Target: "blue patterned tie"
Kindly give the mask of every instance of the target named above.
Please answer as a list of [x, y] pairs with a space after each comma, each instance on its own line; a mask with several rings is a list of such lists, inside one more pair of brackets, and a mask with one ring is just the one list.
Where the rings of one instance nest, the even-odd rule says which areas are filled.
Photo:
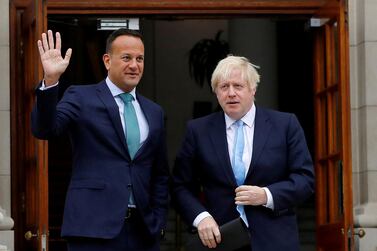
[[[243, 162], [242, 159], [244, 148], [244, 137], [243, 128], [244, 122], [240, 120], [239, 120], [235, 122], [236, 126], [236, 130], [234, 140], [233, 154], [232, 163], [232, 167], [235, 178], [238, 186], [243, 185], [245, 178], [245, 167]], [[237, 211], [239, 212], [240, 216], [247, 226], [248, 226], [248, 224], [243, 205], [237, 205]]]
[[123, 100], [124, 104], [124, 117], [126, 140], [129, 152], [131, 159], [133, 159], [140, 146], [140, 132], [137, 118], [136, 113], [134, 107], [132, 103], [133, 99], [134, 99], [132, 95], [128, 93], [124, 93], [119, 95], [122, 100]]
[[[127, 145], [128, 149], [131, 159], [133, 159], [140, 146], [140, 131], [136, 114], [134, 107], [132, 103], [132, 102], [134, 98], [131, 94], [127, 93], [123, 93], [118, 96], [123, 100], [124, 104], [124, 114], [123, 112], [125, 127], [125, 132]], [[132, 189], [131, 190], [129, 201], [129, 206], [133, 207], [135, 206], [135, 202], [133, 194]]]

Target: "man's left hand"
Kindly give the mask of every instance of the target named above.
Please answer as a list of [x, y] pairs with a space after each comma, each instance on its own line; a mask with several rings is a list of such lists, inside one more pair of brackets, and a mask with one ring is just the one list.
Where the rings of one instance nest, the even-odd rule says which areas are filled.
[[256, 186], [244, 185], [240, 185], [242, 186], [237, 187], [235, 191], [236, 192], [235, 203], [238, 205], [250, 205], [254, 206], [265, 205], [267, 202], [267, 196], [265, 191], [263, 188]]

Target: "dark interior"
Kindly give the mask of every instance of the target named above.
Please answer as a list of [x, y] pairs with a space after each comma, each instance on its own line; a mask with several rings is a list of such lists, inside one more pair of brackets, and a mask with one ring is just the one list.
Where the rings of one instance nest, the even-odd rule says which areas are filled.
[[[278, 106], [280, 111], [295, 113], [304, 129], [309, 147], [314, 157], [314, 120], [313, 97], [312, 34], [305, 18], [290, 19], [282, 18], [277, 18], [277, 31], [278, 95]], [[106, 71], [102, 62], [102, 56], [104, 52], [106, 38], [111, 31], [97, 31], [97, 16], [73, 16], [51, 15], [48, 18], [48, 28], [61, 33], [63, 40], [62, 48], [63, 54], [69, 46], [74, 52], [70, 65], [60, 82], [61, 95], [68, 86], [77, 83], [81, 84], [96, 83], [106, 77]], [[59, 237], [66, 190], [69, 182], [71, 165], [71, 151], [69, 139], [66, 135], [49, 141], [49, 218], [50, 232], [49, 245], [51, 250], [58, 251], [66, 250], [65, 241]], [[299, 208], [298, 213], [302, 250], [315, 250], [315, 206], [314, 197]], [[185, 226], [179, 220], [172, 209], [172, 215], [169, 220], [168, 234], [162, 244], [161, 250], [178, 250], [184, 239]], [[164, 19], [160, 17], [143, 17], [140, 22], [141, 32], [143, 28], [143, 19], [154, 20]], [[210, 111], [210, 109], [206, 109], [201, 115]], [[235, 17], [220, 17], [226, 19]], [[179, 110], [179, 99], [177, 102]], [[172, 99], [176, 98], [171, 94]]]

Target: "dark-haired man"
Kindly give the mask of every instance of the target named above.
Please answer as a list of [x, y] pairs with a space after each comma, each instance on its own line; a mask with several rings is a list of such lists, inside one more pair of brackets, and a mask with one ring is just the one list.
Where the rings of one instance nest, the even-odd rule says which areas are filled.
[[72, 51], [68, 49], [64, 58], [61, 55], [61, 35], [56, 32], [56, 44], [52, 31], [42, 34], [42, 40], [37, 41], [44, 72], [44, 78], [36, 92], [37, 100], [32, 115], [32, 131], [37, 138], [48, 139], [69, 132], [73, 150], [73, 164], [71, 180], [67, 194], [61, 235], [67, 239], [69, 251], [94, 251], [159, 250], [159, 240], [165, 226], [168, 204], [168, 171], [164, 125], [164, 116], [161, 107], [137, 93], [136, 88], [143, 74], [144, 62], [144, 46], [140, 32], [126, 29], [119, 29], [111, 34], [107, 40], [106, 49], [103, 60], [109, 76], [98, 84], [81, 86], [72, 86], [67, 89], [62, 99], [58, 101], [59, 79], [68, 66]]

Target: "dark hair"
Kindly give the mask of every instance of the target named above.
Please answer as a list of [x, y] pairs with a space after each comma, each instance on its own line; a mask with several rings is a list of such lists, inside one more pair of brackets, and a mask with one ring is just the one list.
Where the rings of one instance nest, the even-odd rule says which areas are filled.
[[117, 37], [125, 35], [126, 36], [131, 36], [139, 38], [143, 41], [143, 39], [142, 35], [139, 31], [135, 30], [128, 29], [124, 28], [119, 28], [121, 29], [116, 30], [109, 35], [106, 42], [106, 53], [110, 53], [112, 44]]

